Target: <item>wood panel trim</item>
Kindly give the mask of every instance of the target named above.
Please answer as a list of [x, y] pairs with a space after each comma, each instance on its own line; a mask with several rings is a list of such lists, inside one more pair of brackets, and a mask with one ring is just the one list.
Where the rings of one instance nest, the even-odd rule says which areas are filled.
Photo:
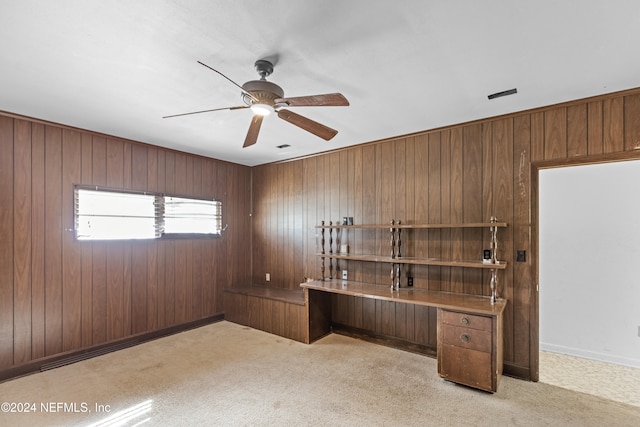
[[624, 151], [612, 153], [607, 153], [594, 155], [576, 156], [571, 158], [561, 159], [556, 159], [535, 161], [531, 162], [531, 168], [533, 173], [537, 173], [538, 170], [558, 167], [575, 166], [597, 164], [620, 161], [633, 160], [640, 159], [640, 149], [636, 149], [631, 151]]
[[526, 367], [507, 362], [503, 362], [503, 374], [507, 376], [513, 377], [519, 379], [534, 381], [539, 381], [533, 377], [532, 372], [528, 367]]
[[[111, 341], [97, 345], [87, 347], [33, 360], [27, 363], [0, 370], [0, 382], [2, 382], [43, 370], [47, 365], [56, 364], [61, 366], [65, 364], [65, 360], [74, 361], [84, 360], [81, 356], [88, 354], [94, 356], [105, 354], [109, 352], [118, 350], [128, 347], [189, 330], [218, 322], [224, 320], [224, 313], [219, 313], [204, 318], [165, 328], [154, 331], [142, 333]], [[108, 350], [111, 348], [115, 350]]]

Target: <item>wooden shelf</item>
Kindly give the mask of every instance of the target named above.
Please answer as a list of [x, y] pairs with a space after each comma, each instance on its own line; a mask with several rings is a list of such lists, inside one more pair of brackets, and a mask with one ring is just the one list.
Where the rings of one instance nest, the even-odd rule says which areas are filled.
[[[507, 222], [498, 222], [495, 217], [491, 215], [491, 220], [487, 222], [412, 224], [402, 224], [394, 219], [390, 220], [388, 224], [374, 224], [352, 225], [328, 224], [324, 221], [315, 228], [320, 229], [319, 245], [316, 255], [321, 258], [321, 277], [325, 279], [325, 258], [329, 260], [329, 276], [333, 277], [334, 258], [337, 274], [339, 269], [339, 260], [348, 260], [391, 264], [390, 278], [392, 287], [397, 289], [400, 285], [401, 265], [419, 265], [482, 269], [489, 270], [491, 274], [490, 285], [492, 292], [492, 299], [497, 298], [498, 270], [504, 270], [508, 267], [506, 262], [496, 260], [498, 244], [497, 237], [498, 228], [507, 226]], [[490, 236], [489, 247], [481, 253], [486, 260], [480, 259], [475, 260], [408, 257], [400, 257], [403, 239], [410, 240], [415, 237], [411, 232], [401, 233], [402, 229], [408, 230], [413, 229], [457, 229], [488, 229]], [[389, 234], [389, 249], [384, 252], [388, 255], [356, 255], [347, 253], [348, 249], [343, 252], [338, 252], [342, 246], [340, 229], [363, 229], [386, 230]], [[328, 230], [328, 251], [326, 245], [325, 230]], [[336, 241], [332, 238], [336, 229]]]
[[489, 222], [484, 222], [480, 223], [458, 223], [436, 224], [375, 224], [353, 225], [341, 225], [337, 224], [331, 225], [319, 225], [314, 228], [335, 229], [388, 229], [392, 228], [399, 229], [436, 229], [459, 228], [482, 228], [495, 226], [496, 227], [507, 227], [507, 222], [497, 222], [493, 223]]
[[501, 261], [496, 264], [483, 263], [482, 261], [468, 260], [447, 260], [435, 258], [395, 257], [397, 258], [392, 258], [389, 256], [363, 255], [339, 254], [325, 254], [317, 253], [316, 255], [320, 257], [347, 260], [374, 262], [381, 262], [399, 264], [428, 265], [438, 266], [461, 267], [469, 268], [492, 269], [504, 270], [507, 266], [506, 262]]

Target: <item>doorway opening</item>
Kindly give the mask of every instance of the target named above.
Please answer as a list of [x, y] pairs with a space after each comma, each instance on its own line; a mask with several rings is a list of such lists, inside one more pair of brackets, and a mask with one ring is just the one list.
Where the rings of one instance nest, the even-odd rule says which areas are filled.
[[640, 181], [640, 160], [634, 160], [542, 169], [538, 171], [538, 241], [539, 325], [539, 381], [640, 406], [640, 200], [636, 184]]

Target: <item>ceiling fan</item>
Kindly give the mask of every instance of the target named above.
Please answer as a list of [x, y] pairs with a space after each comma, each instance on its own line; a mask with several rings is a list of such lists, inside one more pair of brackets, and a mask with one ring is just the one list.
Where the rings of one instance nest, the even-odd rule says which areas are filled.
[[270, 61], [262, 59], [255, 62], [256, 70], [260, 76], [260, 80], [252, 80], [240, 85], [236, 83], [219, 71], [200, 61], [198, 63], [219, 74], [240, 89], [242, 93], [242, 100], [245, 105], [204, 110], [166, 116], [162, 118], [168, 118], [215, 111], [244, 109], [251, 108], [254, 114], [242, 148], [256, 144], [259, 131], [264, 117], [272, 112], [276, 112], [278, 117], [315, 135], [326, 140], [333, 138], [339, 132], [324, 125], [289, 110], [284, 107], [325, 106], [348, 106], [349, 102], [343, 95], [339, 93], [294, 97], [284, 97], [284, 90], [279, 86], [265, 79], [273, 73], [274, 66]]

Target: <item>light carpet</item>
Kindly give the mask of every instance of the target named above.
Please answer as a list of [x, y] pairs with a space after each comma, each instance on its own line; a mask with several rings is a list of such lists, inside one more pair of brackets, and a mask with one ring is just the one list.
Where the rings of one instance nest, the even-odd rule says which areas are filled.
[[0, 426], [84, 426], [88, 425], [211, 426], [359, 426], [636, 426], [640, 425], [640, 408], [541, 383], [535, 383], [504, 377], [495, 395], [446, 382], [438, 377], [435, 359], [334, 334], [307, 345], [228, 322], [219, 322], [75, 364], [9, 381], [0, 384], [0, 402], [9, 402], [18, 410], [18, 404], [34, 404], [32, 413], [0, 413]]
[[540, 358], [539, 377], [540, 382], [580, 392], [602, 397], [607, 399], [640, 407], [640, 368], [620, 365], [569, 355], [545, 351], [540, 351]]

